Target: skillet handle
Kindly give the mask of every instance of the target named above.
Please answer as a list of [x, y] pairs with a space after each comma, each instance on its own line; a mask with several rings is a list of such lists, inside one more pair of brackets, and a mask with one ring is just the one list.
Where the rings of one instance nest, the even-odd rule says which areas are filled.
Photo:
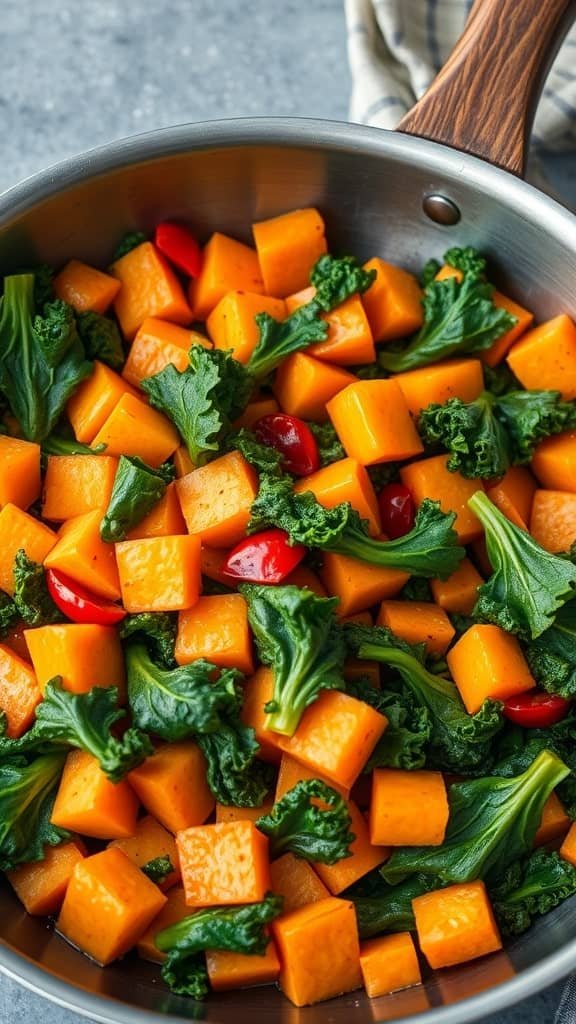
[[524, 175], [530, 132], [537, 102], [547, 72], [563, 38], [576, 15], [576, 0], [475, 0], [463, 33], [446, 63], [424, 96], [400, 122], [398, 130], [448, 145], [484, 159], [519, 176]]

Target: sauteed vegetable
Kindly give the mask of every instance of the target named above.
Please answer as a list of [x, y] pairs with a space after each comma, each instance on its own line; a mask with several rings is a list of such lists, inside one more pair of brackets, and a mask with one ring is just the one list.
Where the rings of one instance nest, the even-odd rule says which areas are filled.
[[217, 231], [202, 248], [185, 224], [161, 223], [152, 238], [137, 231], [125, 236], [105, 271], [74, 258], [62, 268], [30, 268], [5, 277], [0, 312], [0, 866], [29, 914], [51, 917], [59, 934], [103, 966], [133, 951], [157, 964], [171, 991], [202, 1001], [212, 991], [275, 983], [299, 1007], [365, 986], [370, 998], [420, 983], [422, 974], [486, 955], [576, 892], [576, 345], [576, 326], [565, 313], [534, 327], [532, 313], [494, 289], [484, 256], [470, 248], [452, 248], [417, 277], [377, 256], [366, 263], [329, 253], [321, 214], [308, 208], [253, 225], [254, 248]]

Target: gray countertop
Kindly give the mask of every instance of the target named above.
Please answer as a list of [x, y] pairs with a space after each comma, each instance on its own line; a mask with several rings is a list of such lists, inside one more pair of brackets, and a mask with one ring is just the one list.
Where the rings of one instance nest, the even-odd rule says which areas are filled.
[[[343, 0], [126, 0], [62, 0], [56, 5], [47, 5], [44, 0], [2, 0], [3, 57], [0, 66], [0, 120], [3, 138], [0, 190], [56, 160], [115, 138], [181, 122], [245, 115], [298, 115], [345, 119], [349, 86], [342, 7]], [[82, 1018], [51, 1005], [0, 976], [0, 1024], [25, 1024], [42, 1020], [43, 1024], [79, 1024]], [[552, 1024], [561, 989], [558, 985], [512, 1010], [486, 1019], [486, 1024]], [[572, 205], [576, 205], [576, 161], [570, 156], [547, 161], [547, 169], [555, 186]]]

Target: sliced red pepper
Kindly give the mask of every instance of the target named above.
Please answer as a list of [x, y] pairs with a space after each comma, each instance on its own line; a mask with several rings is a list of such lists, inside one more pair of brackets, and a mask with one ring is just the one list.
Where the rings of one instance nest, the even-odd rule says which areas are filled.
[[261, 418], [253, 425], [253, 432], [260, 443], [275, 448], [282, 456], [285, 470], [297, 476], [306, 476], [316, 471], [320, 465], [320, 461], [317, 443], [310, 429], [305, 422], [297, 417], [282, 413], [272, 413]]
[[411, 531], [414, 525], [415, 517], [415, 506], [411, 492], [406, 486], [400, 483], [391, 483], [384, 486], [379, 496], [379, 504], [383, 531], [389, 539], [393, 540], [403, 536]]
[[188, 229], [177, 223], [167, 221], [159, 224], [156, 229], [155, 236], [156, 247], [180, 270], [194, 278], [199, 276], [202, 265], [202, 251], [199, 244]]
[[46, 569], [46, 579], [49, 592], [54, 602], [63, 614], [73, 622], [83, 624], [114, 625], [125, 619], [126, 612], [122, 607], [103, 600], [86, 589], [68, 576], [54, 569]]
[[545, 728], [558, 722], [566, 716], [571, 705], [570, 701], [558, 695], [540, 691], [533, 691], [513, 697], [505, 701], [503, 712], [506, 718], [518, 725], [527, 728]]
[[306, 548], [301, 545], [290, 545], [288, 535], [280, 529], [272, 528], [241, 541], [230, 553], [222, 569], [223, 575], [233, 579], [265, 584], [279, 584], [296, 568], [306, 554]]

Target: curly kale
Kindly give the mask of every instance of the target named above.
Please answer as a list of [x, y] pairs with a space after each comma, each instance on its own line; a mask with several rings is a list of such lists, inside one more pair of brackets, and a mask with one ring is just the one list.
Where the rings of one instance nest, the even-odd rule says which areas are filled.
[[548, 912], [570, 897], [576, 894], [576, 868], [562, 858], [555, 852], [550, 852], [544, 849], [536, 849], [526, 860], [513, 862], [504, 874], [500, 883], [490, 890], [491, 902], [498, 922], [503, 933], [508, 936], [521, 934], [529, 928], [534, 918]]
[[14, 565], [14, 578], [15, 588], [13, 600], [17, 612], [26, 625], [32, 627], [51, 624], [64, 621], [64, 617], [50, 596], [47, 585], [45, 571], [42, 565], [31, 560], [22, 548], [17, 553]]
[[66, 750], [53, 750], [42, 754], [31, 761], [21, 756], [4, 757], [0, 762], [0, 871], [10, 871], [19, 864], [42, 860], [45, 846], [54, 846], [62, 842], [67, 835], [50, 823], [55, 796], [66, 757]]
[[115, 321], [108, 317], [103, 316], [93, 311], [87, 311], [77, 315], [76, 320], [78, 333], [83, 344], [87, 357], [93, 360], [98, 360], [117, 370], [123, 366], [125, 359], [125, 354], [119, 329]]
[[388, 719], [388, 726], [373, 751], [364, 769], [365, 774], [379, 767], [392, 767], [410, 771], [419, 769], [425, 766], [432, 729], [429, 712], [426, 707], [417, 703], [407, 688], [396, 689], [390, 686], [383, 690], [376, 689], [369, 681], [358, 679], [347, 682], [347, 692], [357, 699], [362, 700]]
[[466, 478], [490, 478], [504, 475], [511, 462], [509, 436], [494, 413], [495, 398], [488, 392], [484, 392], [473, 402], [467, 403], [455, 397], [442, 404], [431, 404], [421, 412], [418, 424], [419, 433], [427, 444], [440, 444], [451, 453], [446, 466], [452, 472], [459, 472]]
[[287, 852], [309, 861], [332, 865], [351, 855], [350, 847], [356, 837], [350, 832], [351, 820], [345, 800], [331, 787], [319, 779], [310, 779], [299, 782], [276, 803], [270, 813], [257, 819], [255, 826], [269, 838], [270, 856], [276, 858]]
[[316, 441], [321, 467], [326, 466], [345, 457], [346, 453], [332, 424], [328, 422], [320, 424], [309, 420], [307, 424]]
[[155, 506], [165, 494], [167, 485], [162, 470], [152, 468], [138, 457], [122, 455], [119, 461], [110, 498], [100, 525], [100, 536], [105, 542], [112, 543], [124, 540], [126, 536]]
[[176, 663], [174, 654], [177, 628], [177, 620], [174, 614], [163, 612], [144, 612], [127, 616], [120, 624], [120, 637], [124, 640], [134, 637], [140, 643], [144, 643], [155, 663], [166, 669], [174, 668]]
[[569, 699], [576, 697], [576, 602], [570, 601], [558, 610], [553, 624], [538, 637], [526, 646], [525, 652], [532, 674], [539, 684], [547, 691]]

